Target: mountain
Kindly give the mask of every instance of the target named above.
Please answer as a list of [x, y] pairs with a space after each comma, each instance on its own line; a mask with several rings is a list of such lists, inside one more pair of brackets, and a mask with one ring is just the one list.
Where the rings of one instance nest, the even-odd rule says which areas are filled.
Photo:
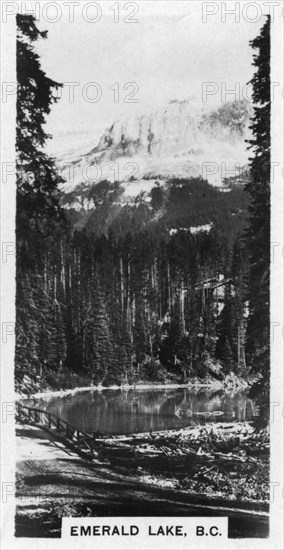
[[244, 101], [226, 103], [214, 110], [209, 110], [205, 105], [200, 109], [190, 100], [179, 101], [173, 100], [164, 110], [157, 111], [148, 116], [117, 121], [103, 133], [96, 146], [84, 154], [73, 151], [58, 160], [65, 181], [60, 188], [64, 195], [63, 203], [65, 207], [80, 211], [92, 210], [95, 206], [94, 202], [88, 198], [91, 189], [101, 181], [120, 182], [120, 202], [132, 202], [143, 192], [146, 200], [157, 181], [161, 186], [168, 180], [174, 178], [201, 178], [207, 180], [210, 184], [221, 187], [230, 179], [240, 184], [245, 176], [248, 154], [245, 141], [249, 136], [250, 105]]

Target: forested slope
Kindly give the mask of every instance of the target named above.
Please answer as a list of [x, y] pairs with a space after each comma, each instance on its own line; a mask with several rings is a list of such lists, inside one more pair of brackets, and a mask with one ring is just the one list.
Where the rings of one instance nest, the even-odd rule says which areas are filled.
[[[209, 363], [219, 359], [223, 365], [223, 373], [244, 368], [241, 352], [245, 305], [243, 283], [246, 273], [241, 235], [247, 212], [247, 196], [241, 187], [234, 186], [226, 194], [199, 179], [179, 180], [170, 181], [162, 187], [158, 185], [153, 188], [150, 203], [138, 197], [135, 204], [118, 206], [114, 196], [120, 192], [119, 185], [102, 182], [89, 190], [97, 206], [82, 226], [81, 213], [68, 209], [69, 231], [62, 230], [59, 225], [46, 242], [44, 249], [31, 251], [35, 263], [33, 269], [20, 284], [27, 306], [24, 313], [32, 345], [25, 346], [34, 374], [55, 375], [64, 369], [84, 375], [94, 382], [107, 384], [144, 378], [164, 380], [169, 377], [182, 381], [194, 376], [207, 376]], [[222, 277], [225, 283], [221, 285], [218, 299], [215, 292]]]
[[[17, 104], [17, 199], [16, 385], [22, 390], [25, 379], [53, 386], [69, 384], [71, 375], [77, 376], [77, 383], [100, 383], [105, 385], [142, 380], [185, 381], [198, 377], [203, 380], [209, 375], [221, 379], [231, 371], [246, 377], [252, 365], [268, 382], [269, 322], [269, 199], [270, 140], [269, 136], [270, 96], [261, 89], [269, 90], [269, 20], [252, 46], [261, 52], [254, 60], [258, 70], [253, 81], [256, 107], [251, 127], [253, 135], [250, 145], [257, 154], [250, 161], [250, 173], [243, 165], [242, 182], [228, 177], [221, 187], [214, 187], [200, 177], [194, 177], [184, 164], [186, 176], [180, 177], [144, 173], [142, 180], [129, 179], [124, 183], [119, 180], [82, 181], [80, 172], [86, 159], [78, 160], [79, 178], [73, 188], [65, 184], [53, 159], [46, 155], [43, 148], [48, 137], [44, 131], [44, 124], [52, 103], [58, 101], [54, 91], [61, 85], [46, 77], [32, 43], [47, 34], [38, 31], [33, 16], [18, 15], [17, 66], [18, 89]], [[244, 127], [249, 110], [233, 105], [222, 107], [207, 120], [202, 135], [210, 133], [210, 143], [214, 144], [216, 128], [230, 141], [232, 153], [236, 139], [245, 142]], [[126, 138], [120, 128], [118, 142], [108, 141], [103, 152], [98, 145], [91, 154], [116, 158]], [[165, 135], [162, 141], [156, 140], [155, 147], [168, 153]], [[202, 151], [190, 150], [190, 155], [203, 157]], [[156, 118], [150, 121], [150, 127], [160, 127]], [[130, 186], [142, 189], [130, 195]], [[179, 146], [179, 134], [175, 132], [175, 146]], [[137, 142], [137, 149], [145, 149], [145, 144]], [[130, 155], [134, 144], [129, 139]], [[146, 150], [146, 157], [154, 152]], [[113, 127], [107, 135], [112, 136]]]

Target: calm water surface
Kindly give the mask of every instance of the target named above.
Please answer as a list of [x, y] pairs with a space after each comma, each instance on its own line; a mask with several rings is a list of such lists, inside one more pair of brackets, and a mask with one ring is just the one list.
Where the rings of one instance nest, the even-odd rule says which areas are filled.
[[208, 389], [166, 388], [164, 389], [143, 389], [88, 391], [62, 397], [54, 397], [47, 400], [42, 399], [36, 401], [36, 407], [43, 408], [72, 424], [78, 429], [87, 432], [101, 432], [111, 434], [120, 434], [171, 429], [209, 422], [232, 421], [241, 421], [250, 420], [258, 414], [254, 403], [244, 391], [232, 394], [221, 391], [209, 391]]

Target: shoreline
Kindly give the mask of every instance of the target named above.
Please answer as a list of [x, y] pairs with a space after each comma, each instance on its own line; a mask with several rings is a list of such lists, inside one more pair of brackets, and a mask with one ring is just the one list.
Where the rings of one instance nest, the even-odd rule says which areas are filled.
[[37, 398], [52, 397], [63, 397], [69, 395], [74, 395], [81, 392], [90, 391], [99, 391], [111, 390], [115, 391], [119, 390], [124, 391], [128, 391], [132, 389], [137, 390], [137, 389], [148, 390], [159, 390], [169, 388], [169, 389], [188, 388], [211, 388], [222, 389], [224, 384], [217, 382], [210, 382], [208, 383], [198, 383], [190, 384], [192, 383], [180, 384], [176, 383], [162, 384], [129, 384], [105, 386], [99, 385], [90, 386], [82, 387], [77, 387], [73, 389], [59, 390], [54, 390], [39, 392], [34, 393], [29, 396], [21, 396], [20, 394], [16, 394], [15, 401], [21, 400]]
[[[92, 391], [97, 391], [99, 392], [107, 390], [111, 390], [115, 391], [119, 390], [123, 391], [136, 390], [151, 390], [174, 389], [182, 388], [195, 389], [204, 388], [220, 390], [228, 388], [224, 381], [212, 380], [204, 383], [200, 382], [190, 382], [182, 384], [176, 383], [168, 383], [164, 384], [160, 383], [155, 384], [151, 383], [113, 385], [109, 386], [97, 385], [86, 386], [73, 388], [74, 389], [51, 390], [40, 392], [35, 392], [28, 396], [17, 393], [15, 395], [15, 401], [54, 397], [64, 397], [70, 395], [74, 395], [81, 392]], [[247, 388], [240, 384], [229, 388], [235, 390], [240, 391]]]

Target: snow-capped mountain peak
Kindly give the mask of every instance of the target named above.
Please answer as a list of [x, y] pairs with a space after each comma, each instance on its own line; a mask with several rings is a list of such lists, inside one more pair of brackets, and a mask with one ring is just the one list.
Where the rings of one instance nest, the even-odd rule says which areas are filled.
[[223, 104], [212, 112], [203, 106], [199, 110], [195, 103], [190, 100], [179, 101], [173, 100], [163, 109], [146, 116], [116, 121], [104, 132], [96, 145], [85, 154], [69, 154], [66, 162], [66, 157], [59, 160], [62, 168], [62, 174], [66, 181], [62, 186], [62, 191], [69, 193], [79, 189], [83, 190], [102, 180], [122, 182], [125, 196], [132, 197], [144, 192], [149, 193], [157, 179], [161, 182], [173, 177], [178, 178], [201, 177], [213, 185], [222, 186], [224, 179], [238, 174], [248, 162], [248, 152], [245, 140], [249, 137], [249, 128], [250, 105], [244, 101]]

